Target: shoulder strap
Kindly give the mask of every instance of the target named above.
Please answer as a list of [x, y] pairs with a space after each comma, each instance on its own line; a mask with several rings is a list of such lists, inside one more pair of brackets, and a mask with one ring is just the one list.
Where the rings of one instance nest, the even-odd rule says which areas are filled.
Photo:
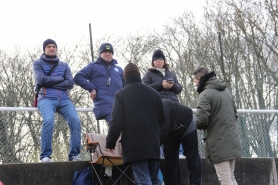
[[[41, 86], [40, 85], [36, 83], [35, 89], [35, 93], [36, 99], [38, 96], [39, 92], [41, 88]], [[58, 61], [55, 63], [54, 63], [50, 70], [47, 74], [47, 76], [51, 76], [50, 75], [58, 64], [60, 62]]]
[[59, 62], [58, 60], [57, 62], [53, 64], [52, 68], [50, 70], [47, 74], [47, 76], [51, 76], [50, 75], [58, 64]]

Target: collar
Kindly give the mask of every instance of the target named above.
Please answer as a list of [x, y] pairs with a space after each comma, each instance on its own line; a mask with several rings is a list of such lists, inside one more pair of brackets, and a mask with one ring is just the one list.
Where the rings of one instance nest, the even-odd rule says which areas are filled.
[[213, 70], [212, 72], [205, 75], [201, 77], [198, 85], [197, 90], [198, 94], [199, 94], [204, 90], [206, 83], [210, 78], [215, 77], [216, 77], [216, 75]]
[[125, 82], [124, 86], [125, 86], [136, 83], [142, 83], [142, 80], [140, 76], [136, 75], [133, 75], [131, 76], [126, 79], [125, 78]]

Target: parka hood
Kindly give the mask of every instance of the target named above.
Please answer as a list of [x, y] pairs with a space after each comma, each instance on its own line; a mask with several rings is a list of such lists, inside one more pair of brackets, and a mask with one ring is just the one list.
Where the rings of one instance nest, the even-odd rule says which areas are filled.
[[201, 78], [198, 86], [197, 89], [198, 94], [200, 94], [203, 90], [208, 89], [215, 89], [221, 91], [225, 90], [226, 86], [226, 83], [217, 78], [214, 72], [214, 71], [210, 73], [206, 75], [205, 75], [202, 77]]

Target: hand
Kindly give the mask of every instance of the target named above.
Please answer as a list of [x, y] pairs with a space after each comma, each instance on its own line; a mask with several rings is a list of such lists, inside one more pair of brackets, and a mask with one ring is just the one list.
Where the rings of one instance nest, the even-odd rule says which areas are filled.
[[113, 154], [115, 153], [114, 150], [116, 149], [111, 149], [107, 148], [108, 151]]
[[96, 97], [96, 93], [97, 94], [95, 89], [91, 92], [90, 93], [90, 97], [93, 101]]
[[173, 81], [171, 84], [169, 83], [165, 80], [163, 80], [162, 83], [162, 85], [164, 89], [168, 89], [172, 88], [173, 85]]

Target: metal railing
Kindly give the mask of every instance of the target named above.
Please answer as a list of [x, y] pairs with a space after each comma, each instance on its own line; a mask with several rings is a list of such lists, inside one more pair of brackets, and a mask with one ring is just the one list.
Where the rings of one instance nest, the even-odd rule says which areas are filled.
[[[19, 107], [0, 107], [0, 164], [9, 163], [22, 163], [39, 162], [40, 148], [40, 135], [42, 120], [37, 108]], [[248, 110], [238, 109], [239, 117], [237, 121], [242, 144], [243, 152], [243, 157], [277, 157], [278, 143], [278, 122], [277, 118], [278, 114], [278, 110]], [[58, 114], [56, 114], [53, 135], [53, 147], [52, 161], [67, 161], [67, 159], [69, 148], [69, 128], [67, 122]], [[107, 134], [108, 128], [106, 122], [101, 120], [99, 126], [95, 118], [91, 108], [76, 108], [81, 121], [82, 135], [82, 140], [81, 157], [85, 160], [89, 160], [89, 154], [85, 148], [85, 139], [86, 133], [94, 132], [97, 133], [100, 128], [100, 133]], [[200, 156], [204, 157], [204, 152], [203, 150], [204, 144], [202, 140], [203, 136], [203, 132], [198, 130]]]

